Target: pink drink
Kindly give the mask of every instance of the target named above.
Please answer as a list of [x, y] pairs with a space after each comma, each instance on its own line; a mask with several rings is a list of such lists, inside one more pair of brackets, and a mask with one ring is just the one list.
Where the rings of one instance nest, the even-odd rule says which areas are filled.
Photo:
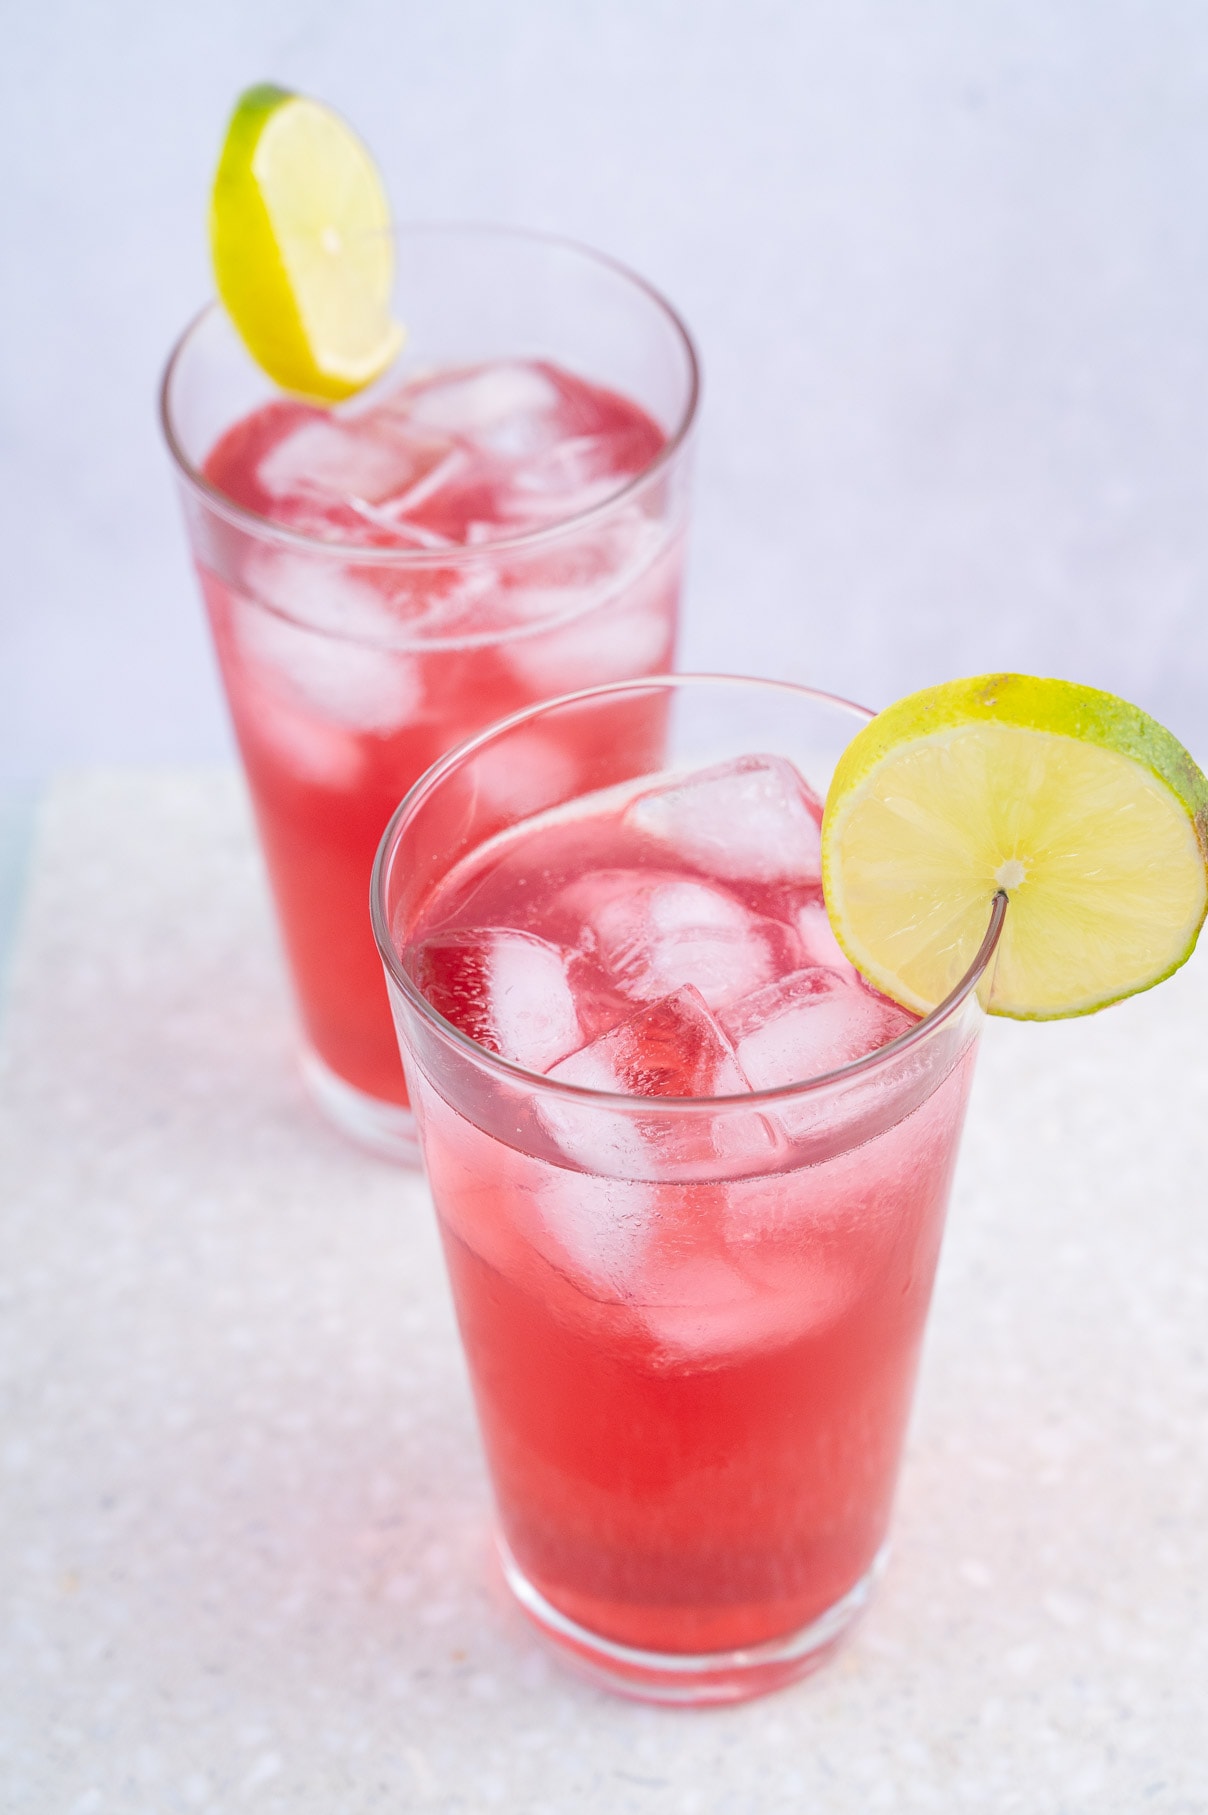
[[[817, 799], [786, 761], [752, 756], [686, 777], [643, 779], [521, 822], [473, 851], [396, 927], [397, 961], [430, 1007], [484, 1048], [549, 1080], [527, 1094], [470, 1088], [462, 1058], [440, 1053], [396, 988], [424, 1147], [499, 1508], [510, 1580], [536, 1619], [613, 1680], [662, 1696], [668, 1657], [717, 1659], [783, 1644], [780, 1681], [818, 1655], [859, 1605], [884, 1545], [975, 1046], [967, 1020], [926, 1049], [908, 1039], [868, 1067], [801, 1094], [758, 1095], [836, 1072], [910, 1032], [917, 1020], [864, 985], [835, 944], [821, 899]], [[741, 1671], [715, 1674], [712, 1699], [744, 1693]]]
[[[672, 665], [686, 513], [686, 437], [696, 394], [691, 347], [671, 312], [625, 272], [561, 242], [481, 230], [418, 230], [399, 234], [400, 313], [411, 330], [401, 366], [369, 394], [328, 411], [282, 396], [251, 368], [223, 315], [212, 309], [186, 335], [165, 378], [164, 421], [178, 462], [192, 546], [253, 800], [304, 1026], [306, 1073], [321, 1102], [345, 1128], [402, 1156], [415, 1147], [402, 1073], [365, 907], [374, 851], [399, 796], [451, 745], [498, 716], [571, 687], [661, 671]], [[564, 738], [533, 759], [574, 772], [585, 750]]]
[[[397, 388], [371, 406], [338, 418], [294, 400], [272, 402], [229, 429], [205, 461], [205, 478], [242, 508], [322, 541], [431, 552], [432, 563], [416, 572], [348, 566], [304, 578], [295, 555], [278, 553], [234, 587], [198, 565], [309, 1040], [327, 1068], [369, 1096], [405, 1101], [403, 1079], [365, 906], [374, 851], [398, 797], [444, 750], [484, 723], [539, 698], [605, 677], [663, 671], [672, 665], [681, 554], [638, 511], [566, 554], [552, 550], [543, 566], [489, 545], [591, 509], [651, 465], [665, 441], [637, 405], [546, 365], [512, 363], [442, 374]], [[348, 631], [338, 643], [294, 621], [311, 608], [310, 586]], [[441, 564], [441, 550], [483, 549], [473, 566]], [[425, 647], [403, 653], [392, 645], [411, 630]], [[607, 600], [583, 612], [602, 580]]]

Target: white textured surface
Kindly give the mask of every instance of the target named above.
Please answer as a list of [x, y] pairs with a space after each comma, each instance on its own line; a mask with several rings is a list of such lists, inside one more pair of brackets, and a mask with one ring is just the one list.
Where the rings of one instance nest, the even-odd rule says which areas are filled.
[[1199, 1815], [1208, 1805], [1204, 1683], [1208, 1678], [1208, 1243], [1204, 1212], [1207, 966], [1199, 960], [1161, 990], [1094, 1020], [1050, 1028], [990, 1026], [969, 1129], [887, 1579], [858, 1637], [822, 1675], [762, 1703], [704, 1716], [609, 1701], [549, 1663], [499, 1589], [488, 1555], [488, 1503], [429, 1210], [420, 1182], [345, 1148], [313, 1118], [290, 1069], [291, 1026], [241, 795], [225, 775], [83, 776], [59, 785], [46, 807], [4, 1029], [1, 1252], [0, 1805], [7, 1815], [164, 1815], [177, 1811], [344, 1815], [405, 1811], [726, 1815], [907, 1811]]

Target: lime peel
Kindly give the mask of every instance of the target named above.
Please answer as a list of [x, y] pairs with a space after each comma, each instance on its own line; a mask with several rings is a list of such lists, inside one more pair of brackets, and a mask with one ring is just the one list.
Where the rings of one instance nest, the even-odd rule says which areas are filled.
[[1028, 1020], [1085, 1014], [1161, 981], [1189, 957], [1208, 908], [1208, 781], [1180, 743], [1146, 713], [1109, 693], [1057, 680], [998, 673], [926, 689], [892, 705], [859, 733], [840, 759], [829, 791], [823, 825], [823, 884], [832, 925], [845, 953], [875, 987], [918, 1012], [929, 1011], [957, 984], [977, 953], [995, 894], [1004, 889], [1010, 902], [997, 960], [990, 1011]]

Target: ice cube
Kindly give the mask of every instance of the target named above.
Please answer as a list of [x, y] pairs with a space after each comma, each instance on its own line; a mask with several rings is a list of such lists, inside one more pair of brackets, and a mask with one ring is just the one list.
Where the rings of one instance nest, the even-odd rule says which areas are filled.
[[379, 411], [343, 420], [329, 416], [309, 419], [274, 445], [258, 464], [257, 479], [269, 496], [278, 502], [295, 498], [339, 501], [362, 500], [374, 506], [412, 494], [449, 459], [452, 450], [448, 439], [421, 431], [404, 437], [389, 417]]
[[618, 491], [631, 473], [618, 461], [626, 446], [621, 438], [602, 435], [572, 436], [511, 467], [497, 492], [497, 508], [502, 519], [512, 527], [539, 527], [585, 513]]
[[729, 893], [704, 882], [659, 870], [615, 870], [592, 872], [568, 886], [558, 905], [579, 917], [605, 974], [633, 1001], [652, 1002], [687, 984], [693, 985], [713, 1010], [758, 990], [774, 976], [797, 967], [801, 959], [795, 934], [790, 928], [751, 912]]
[[821, 881], [820, 837], [821, 805], [790, 763], [776, 756], [752, 755], [706, 769], [643, 795], [630, 804], [625, 817], [629, 824], [673, 849], [681, 860], [724, 880], [804, 884]]
[[[354, 501], [362, 509], [369, 520], [393, 527], [416, 528], [399, 521], [423, 513], [443, 491], [459, 487], [467, 474], [468, 460], [465, 451], [454, 445], [441, 444], [435, 457], [427, 463], [417, 463], [401, 477], [401, 484], [372, 498], [361, 492]], [[449, 545], [450, 538], [426, 527], [419, 532], [434, 546]]]
[[513, 482], [519, 492], [550, 496], [576, 492], [604, 480], [614, 481], [625, 472], [618, 455], [623, 442], [605, 433], [569, 436], [524, 465], [515, 475]]
[[758, 990], [721, 1016], [722, 1025], [734, 1044], [739, 1063], [754, 1090], [766, 1089], [820, 1077], [880, 1048], [915, 1023], [915, 1017], [834, 971], [814, 966], [782, 977]]
[[[593, 1299], [601, 1310], [624, 1293], [657, 1216], [658, 1185], [583, 1174], [509, 1146], [450, 1107], [421, 1071], [414, 1072], [412, 1100], [425, 1132], [430, 1180], [445, 1229], [512, 1284], [539, 1296], [556, 1317], [562, 1312], [579, 1324], [592, 1321]], [[500, 1203], [507, 1203], [508, 1214], [500, 1216]]]
[[355, 790], [361, 785], [365, 766], [365, 752], [361, 741], [348, 729], [318, 718], [282, 697], [272, 689], [251, 685], [240, 690], [235, 713], [243, 747], [260, 745], [271, 757], [272, 762], [306, 784], [346, 794]]
[[[549, 1069], [550, 1080], [627, 1097], [697, 1098], [746, 1094], [747, 1085], [727, 1039], [697, 991], [689, 986], [640, 1011]], [[586, 1171], [619, 1178], [658, 1176], [664, 1167], [691, 1165], [733, 1150], [736, 1143], [755, 1144], [763, 1155], [770, 1151], [771, 1140], [763, 1122], [752, 1129], [723, 1117], [717, 1119], [693, 1115], [643, 1116], [638, 1109], [610, 1109], [606, 1104], [541, 1098], [540, 1113], [566, 1155]]]
[[823, 900], [820, 896], [801, 905], [795, 916], [795, 924], [801, 943], [806, 964], [831, 969], [853, 981], [858, 974], [836, 939]]
[[748, 1089], [730, 1045], [697, 990], [688, 985], [638, 1013], [551, 1068], [551, 1078], [583, 1087], [625, 1095], [685, 1098], [736, 1095]]
[[[250, 603], [237, 611], [232, 624], [239, 660], [260, 690], [274, 694], [310, 717], [376, 735], [390, 734], [414, 719], [423, 697], [422, 671], [416, 658], [344, 635], [327, 633]], [[316, 604], [316, 589], [326, 582], [327, 596], [342, 589], [343, 604], [353, 613], [382, 612], [379, 598], [370, 609], [355, 593], [356, 582], [339, 567], [316, 570], [303, 559], [275, 556], [299, 576], [305, 597], [292, 590], [292, 601], [310, 611]], [[274, 571], [274, 587], [282, 583], [281, 571]]]
[[539, 937], [519, 930], [487, 927], [462, 929], [433, 935], [407, 956], [408, 968], [421, 991], [436, 1010], [482, 1046], [530, 1070], [543, 1071], [579, 1047], [583, 1039], [563, 952]]
[[770, 1348], [812, 1336], [843, 1313], [859, 1283], [847, 1243], [829, 1241], [812, 1224], [809, 1214], [816, 1183], [811, 1168], [786, 1172], [757, 1167], [747, 1176], [715, 1181], [668, 1202], [631, 1289], [636, 1309], [657, 1341], [666, 1365]]
[[366, 574], [333, 555], [305, 554], [286, 549], [265, 547], [250, 554], [244, 566], [244, 586], [250, 596], [287, 622], [313, 626], [316, 630], [356, 637], [386, 639], [395, 627], [385, 596]]
[[509, 488], [502, 488], [494, 495], [500, 521], [494, 533], [499, 536], [561, 523], [586, 513], [605, 501], [617, 491], [619, 481], [614, 478], [602, 478], [585, 482], [574, 488], [541, 490], [521, 486], [515, 479]]
[[780, 1346], [818, 1332], [843, 1311], [852, 1294], [850, 1271], [801, 1253], [801, 1243], [763, 1243], [758, 1251], [737, 1245], [713, 1252], [705, 1244], [684, 1241], [649, 1251], [633, 1289], [640, 1298], [640, 1315], [670, 1364], [689, 1359], [695, 1363]]
[[755, 1289], [726, 1255], [709, 1247], [708, 1233], [695, 1232], [692, 1239], [684, 1239], [649, 1253], [635, 1287], [640, 1297], [639, 1315], [669, 1362], [690, 1358], [700, 1363], [707, 1355], [720, 1357], [760, 1345], [762, 1313], [767, 1314]]
[[[674, 644], [673, 595], [652, 598], [634, 595], [621, 602], [610, 600], [602, 606], [592, 606], [567, 620], [547, 628], [538, 623], [529, 633], [503, 641], [500, 646], [503, 659], [524, 683], [542, 696], [666, 671], [671, 665]], [[554, 601], [535, 597], [526, 602], [528, 609]], [[510, 607], [516, 602], [514, 592], [504, 602]]]
[[499, 607], [512, 623], [523, 622], [527, 629], [500, 642], [501, 655], [527, 685], [545, 695], [668, 670], [672, 663], [679, 578], [678, 549], [668, 559], [649, 562], [655, 546], [647, 528], [634, 528], [627, 556], [612, 538], [611, 555], [619, 566], [575, 584], [563, 584], [560, 577], [542, 586], [540, 573], [530, 572], [500, 595]]
[[535, 1186], [535, 1205], [544, 1229], [538, 1241], [545, 1258], [573, 1281], [580, 1276], [595, 1290], [618, 1296], [631, 1292], [634, 1276], [657, 1222], [658, 1186], [652, 1183], [545, 1166]]
[[[423, 552], [444, 550], [456, 546], [453, 538], [415, 521], [392, 514], [390, 507], [380, 508], [360, 500], [351, 500], [350, 507], [358, 521], [358, 529], [363, 523], [368, 546], [387, 546]], [[349, 536], [344, 540], [359, 540], [360, 536]]]
[[[567, 538], [540, 548], [500, 554], [500, 582], [509, 596], [509, 614], [516, 622], [558, 622], [591, 609], [623, 604], [632, 589], [658, 574], [661, 587], [665, 585], [667, 539], [662, 527], [637, 506], [616, 511]], [[675, 544], [677, 563], [681, 549]]]
[[565, 434], [559, 410], [562, 395], [557, 385], [538, 366], [521, 362], [503, 363], [446, 373], [405, 386], [387, 405], [426, 428], [452, 435], [505, 457], [515, 458], [553, 447]]

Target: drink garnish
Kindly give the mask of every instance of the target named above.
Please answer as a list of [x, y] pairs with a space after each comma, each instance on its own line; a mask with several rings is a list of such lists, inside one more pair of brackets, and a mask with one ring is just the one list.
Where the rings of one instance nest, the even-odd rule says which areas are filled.
[[959, 981], [978, 951], [996, 892], [1009, 897], [989, 1011], [1023, 1020], [1086, 1014], [1162, 981], [1191, 955], [1208, 906], [1208, 780], [1176, 738], [1142, 710], [1107, 692], [1063, 681], [1016, 674], [993, 674], [929, 687], [891, 705], [858, 733], [837, 764], [826, 802], [822, 840], [824, 893], [832, 926], [849, 959], [880, 992], [921, 1013], [935, 1007]]
[[389, 316], [393, 269], [389, 206], [382, 180], [366, 147], [343, 120], [318, 101], [263, 83], [241, 94], [232, 114], [213, 185], [209, 224], [214, 271], [220, 297], [253, 358], [284, 389], [314, 400], [333, 402], [359, 391], [388, 369], [403, 343], [403, 330]]

